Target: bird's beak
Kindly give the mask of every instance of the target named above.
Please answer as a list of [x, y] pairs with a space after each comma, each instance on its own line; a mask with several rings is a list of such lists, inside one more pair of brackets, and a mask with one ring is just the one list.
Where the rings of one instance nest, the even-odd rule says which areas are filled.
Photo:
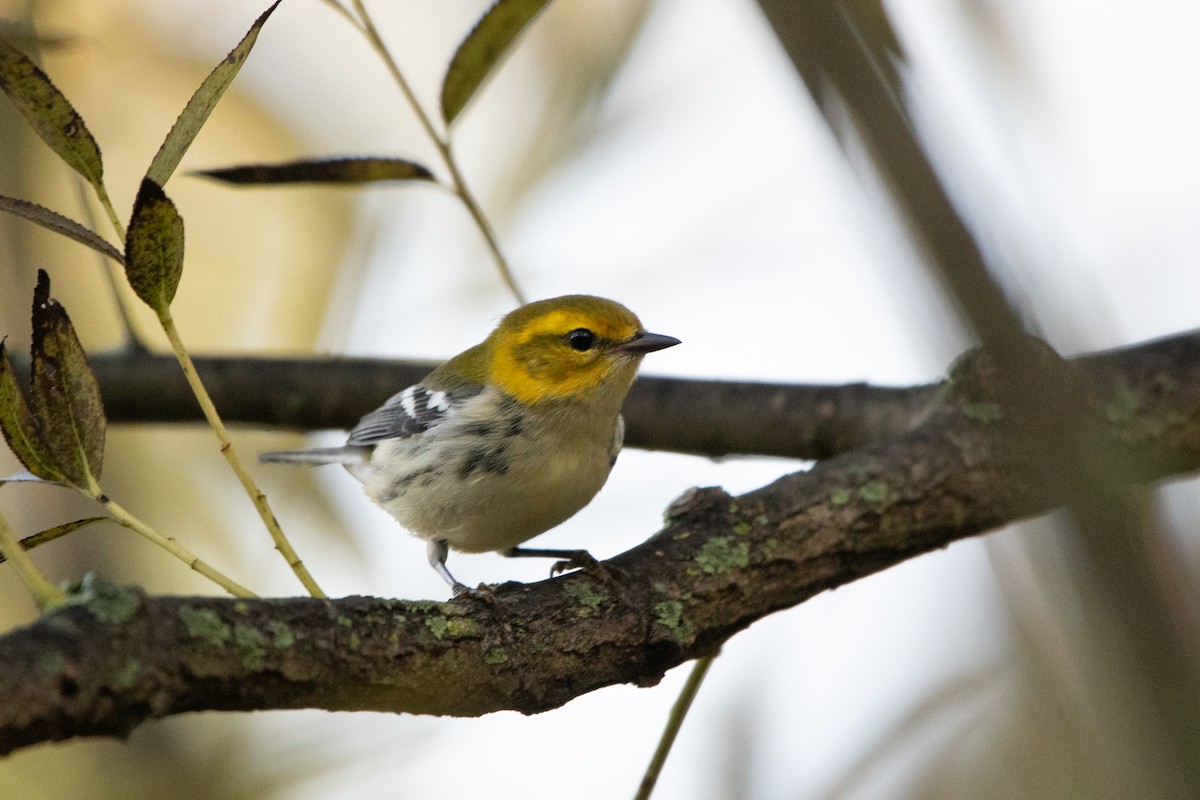
[[681, 343], [679, 339], [669, 336], [647, 332], [639, 332], [629, 339], [614, 346], [610, 352], [635, 355], [642, 355], [676, 345]]

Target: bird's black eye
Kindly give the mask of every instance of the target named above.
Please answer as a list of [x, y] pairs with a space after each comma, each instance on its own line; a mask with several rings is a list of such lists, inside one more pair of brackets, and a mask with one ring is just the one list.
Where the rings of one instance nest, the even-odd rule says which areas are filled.
[[583, 328], [578, 328], [567, 334], [567, 342], [569, 346], [578, 351], [586, 351], [590, 349], [594, 346], [596, 339], [595, 334], [590, 330]]

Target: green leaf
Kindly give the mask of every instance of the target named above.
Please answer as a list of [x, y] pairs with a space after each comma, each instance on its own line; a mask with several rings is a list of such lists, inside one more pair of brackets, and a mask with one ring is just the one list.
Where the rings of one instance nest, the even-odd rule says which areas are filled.
[[548, 4], [550, 0], [498, 0], [484, 15], [455, 52], [443, 82], [441, 96], [441, 106], [443, 118], [448, 126], [456, 119], [500, 61], [518, 36]]
[[249, 54], [263, 25], [281, 1], [276, 1], [258, 18], [240, 42], [205, 79], [190, 99], [155, 156], [145, 177], [163, 187], [208, 118], [216, 104], [236, 76]]
[[39, 270], [33, 305], [33, 340], [31, 350], [32, 373], [30, 388], [30, 406], [40, 434], [52, 461], [73, 485], [85, 489], [93, 489], [101, 471], [105, 440], [106, 422], [98, 385], [65, 309], [50, 294], [50, 280], [44, 270]]
[[433, 174], [423, 165], [403, 159], [375, 158], [340, 158], [321, 160], [301, 160], [287, 163], [264, 165], [249, 165], [201, 171], [196, 174], [233, 184], [265, 184], [310, 183], [353, 184], [382, 181], [434, 180]]
[[0, 87], [45, 143], [66, 163], [99, 190], [103, 183], [103, 166], [99, 148], [81, 117], [65, 97], [50, 80], [28, 57], [4, 40], [0, 38]]
[[[111, 521], [110, 517], [89, 517], [62, 524], [21, 539], [20, 544], [22, 548], [27, 551], [97, 522]], [[0, 564], [6, 560], [0, 554]]]
[[119, 263], [124, 264], [124, 256], [112, 245], [97, 233], [70, 219], [35, 203], [11, 197], [0, 195], [0, 211], [5, 211], [28, 220], [85, 245], [95, 250]]
[[24, 467], [31, 473], [41, 479], [57, 482], [65, 479], [65, 475], [55, 465], [49, 450], [43, 441], [34, 418], [20, 390], [3, 340], [0, 340], [0, 429], [10, 448]]
[[174, 205], [159, 185], [149, 179], [144, 179], [137, 195], [126, 237], [125, 262], [127, 279], [137, 295], [161, 316], [166, 313], [175, 294], [182, 273], [184, 253], [184, 224]]

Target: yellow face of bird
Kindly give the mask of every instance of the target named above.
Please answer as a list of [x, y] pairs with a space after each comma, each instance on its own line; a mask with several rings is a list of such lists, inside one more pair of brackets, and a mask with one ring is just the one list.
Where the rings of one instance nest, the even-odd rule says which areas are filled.
[[638, 318], [622, 305], [602, 298], [581, 295], [563, 297], [530, 303], [508, 314], [488, 339], [492, 351], [491, 380], [509, 394], [526, 403], [589, 394], [598, 388], [624, 393], [633, 379], [644, 352], [628, 346], [645, 332]]

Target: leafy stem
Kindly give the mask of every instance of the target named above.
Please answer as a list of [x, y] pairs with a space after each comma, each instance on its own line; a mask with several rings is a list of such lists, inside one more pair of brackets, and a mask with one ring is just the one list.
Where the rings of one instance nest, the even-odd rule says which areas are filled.
[[192, 569], [220, 586], [235, 597], [246, 598], [253, 598], [257, 596], [251, 591], [223, 574], [202, 560], [172, 537], [164, 536], [138, 519], [117, 503], [102, 493], [98, 492], [92, 497], [110, 513], [116, 523], [139, 534], [178, 558]]
[[264, 494], [246, 470], [210, 397], [199, 377], [193, 362], [180, 337], [169, 308], [163, 307], [158, 314], [161, 325], [169, 341], [187, 381], [220, 445], [220, 450], [254, 505], [271, 536], [276, 547], [311, 596], [321, 598], [326, 597], [305, 566], [281, 528]]
[[0, 554], [13, 565], [40, 611], [44, 611], [52, 607], [63, 604], [66, 600], [65, 594], [45, 577], [32, 561], [22, 546], [15, 532], [3, 517], [0, 517]]
[[[352, 0], [355, 13], [359, 16], [355, 26], [364, 34], [371, 46], [382, 60], [430, 140], [435, 146], [449, 174], [450, 182], [447, 188], [460, 200], [482, 235], [503, 280], [519, 303], [526, 303], [526, 298], [517, 284], [508, 261], [501, 250], [493, 229], [473, 193], [466, 182], [454, 156], [448, 134], [443, 135], [435, 127], [429, 115], [421, 105], [406, 78], [384, 42], [362, 0]], [[330, 3], [338, 8], [345, 16], [350, 17], [343, 7]]]

